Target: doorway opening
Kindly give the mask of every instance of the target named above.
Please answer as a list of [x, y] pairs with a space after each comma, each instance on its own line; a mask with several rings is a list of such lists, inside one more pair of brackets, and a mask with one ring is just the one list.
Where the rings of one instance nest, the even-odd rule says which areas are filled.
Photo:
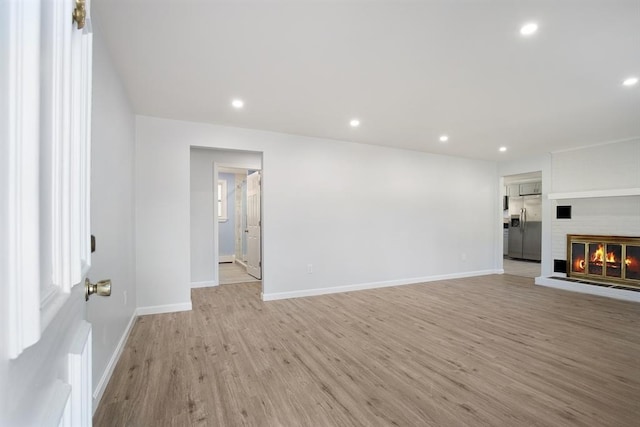
[[216, 196], [218, 219], [218, 281], [220, 285], [260, 281], [262, 277], [262, 262], [260, 242], [261, 238], [260, 191], [261, 185], [261, 170], [247, 169], [219, 166], [217, 175]]
[[542, 210], [542, 171], [507, 176], [503, 177], [504, 183], [502, 204], [503, 250], [503, 265], [504, 273], [524, 277], [535, 278], [541, 275]]
[[[262, 181], [262, 152], [198, 147], [190, 147], [190, 202], [191, 206], [190, 233], [191, 288], [218, 286], [221, 282], [220, 268], [235, 266], [246, 271], [246, 266], [251, 266], [254, 260], [259, 269], [259, 274], [252, 270], [251, 281], [261, 283], [264, 278], [262, 272], [262, 259], [263, 249], [261, 207], [261, 182], [258, 183], [253, 209], [243, 201], [248, 197], [252, 174], [259, 176]], [[255, 238], [249, 243], [249, 235], [245, 236], [245, 229], [249, 228], [249, 213], [254, 213], [257, 218], [257, 227], [253, 229]], [[223, 283], [229, 283], [225, 278], [226, 271], [222, 273]], [[239, 283], [241, 279], [232, 279], [235, 283]], [[249, 280], [245, 275], [242, 282]]]

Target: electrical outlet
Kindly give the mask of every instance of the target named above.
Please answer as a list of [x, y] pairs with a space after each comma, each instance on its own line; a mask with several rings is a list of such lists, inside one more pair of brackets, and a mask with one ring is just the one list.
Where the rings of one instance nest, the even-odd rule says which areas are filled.
[[125, 291], [127, 290], [123, 291], [123, 302], [126, 307], [127, 303], [127, 291]]
[[307, 267], [307, 272], [308, 274], [312, 274], [313, 272], [313, 266], [312, 264], [308, 264]]

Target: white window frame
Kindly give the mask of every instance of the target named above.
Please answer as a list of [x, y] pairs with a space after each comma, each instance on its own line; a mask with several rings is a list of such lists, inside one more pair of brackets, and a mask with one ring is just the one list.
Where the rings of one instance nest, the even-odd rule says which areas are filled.
[[218, 182], [216, 190], [216, 207], [218, 214], [218, 222], [226, 222], [228, 219], [228, 197], [227, 180], [222, 179], [218, 179], [217, 183]]

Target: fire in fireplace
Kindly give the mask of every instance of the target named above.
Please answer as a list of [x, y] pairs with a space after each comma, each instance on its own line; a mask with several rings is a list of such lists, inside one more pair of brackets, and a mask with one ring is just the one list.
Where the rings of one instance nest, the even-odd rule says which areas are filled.
[[640, 245], [636, 246], [627, 246], [627, 256], [625, 260], [625, 265], [627, 273], [627, 278], [634, 280], [640, 280]]
[[597, 236], [591, 235], [567, 235], [567, 259], [570, 260], [567, 276], [579, 277], [600, 282], [613, 282], [640, 289], [640, 237]]

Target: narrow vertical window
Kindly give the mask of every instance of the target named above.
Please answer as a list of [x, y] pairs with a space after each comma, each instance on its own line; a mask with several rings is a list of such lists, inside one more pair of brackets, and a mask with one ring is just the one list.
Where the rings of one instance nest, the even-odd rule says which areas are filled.
[[219, 180], [217, 188], [217, 204], [218, 220], [222, 222], [227, 221], [227, 180]]

